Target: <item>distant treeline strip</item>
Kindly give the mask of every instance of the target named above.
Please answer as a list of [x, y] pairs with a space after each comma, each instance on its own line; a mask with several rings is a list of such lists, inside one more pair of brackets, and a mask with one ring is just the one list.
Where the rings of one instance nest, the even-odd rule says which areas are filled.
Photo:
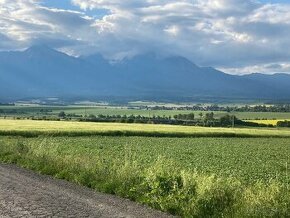
[[278, 121], [277, 123], [277, 127], [290, 127], [290, 121], [284, 120], [286, 121]]
[[229, 112], [233, 111], [238, 112], [278, 112], [283, 113], [290, 112], [290, 104], [277, 104], [268, 106], [264, 105], [258, 105], [252, 106], [248, 105], [242, 106], [222, 106], [215, 104], [207, 106], [199, 105], [189, 106], [179, 107], [159, 106], [150, 107], [148, 106], [140, 106], [140, 109], [161, 110], [178, 110], [199, 111], [220, 111]]
[[[200, 119], [195, 119], [194, 113], [173, 115], [173, 119], [170, 115], [169, 117], [165, 116], [158, 116], [148, 117], [137, 115], [139, 116], [129, 115], [131, 116], [102, 115], [94, 116], [96, 115], [89, 115], [88, 117], [80, 118], [79, 117], [78, 121], [87, 122], [104, 122], [127, 123], [153, 124], [179, 125], [188, 126], [216, 127], [232, 127], [236, 126], [253, 127], [275, 127], [270, 124], [264, 124], [251, 122], [247, 122], [240, 120], [236, 117], [228, 114], [218, 119], [214, 119], [214, 113], [212, 112], [210, 113], [200, 114]], [[63, 119], [67, 119], [69, 117], [62, 111], [59, 117]]]

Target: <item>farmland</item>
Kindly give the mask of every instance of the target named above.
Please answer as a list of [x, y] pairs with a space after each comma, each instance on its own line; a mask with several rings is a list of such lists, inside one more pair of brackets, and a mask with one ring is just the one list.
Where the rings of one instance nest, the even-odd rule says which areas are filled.
[[90, 187], [96, 190], [117, 195], [146, 204], [157, 209], [186, 217], [206, 217], [210, 216], [219, 217], [288, 217], [290, 205], [289, 180], [290, 133], [289, 129], [245, 128], [211, 128], [187, 126], [154, 125], [110, 123], [95, 123], [60, 121], [44, 121], [0, 119], [0, 161], [7, 163], [14, 163], [36, 171]]
[[268, 119], [270, 120], [247, 120], [248, 122], [252, 122], [260, 124], [264, 124], [269, 125], [269, 124], [275, 126], [277, 126], [277, 123], [280, 121], [284, 121], [288, 119], [272, 119], [274, 120]]
[[7, 137], [2, 136], [0, 140], [0, 160], [9, 163], [15, 163], [22, 166], [93, 188], [100, 191], [118, 195], [135, 200], [161, 210], [186, 217], [191, 216], [203, 217], [209, 215], [230, 217], [233, 215], [247, 217], [259, 216], [284, 217], [289, 213], [289, 191], [286, 184], [289, 183], [287, 163], [289, 156], [289, 139], [281, 139], [199, 138], [194, 139], [137, 137], [105, 137], [101, 136], [87, 137], [39, 137], [35, 138]]
[[[13, 115], [23, 116], [24, 115], [56, 115], [60, 112], [63, 111], [68, 114], [84, 115], [88, 114], [99, 115], [101, 114], [106, 115], [131, 115], [152, 116], [154, 115], [159, 116], [172, 116], [178, 114], [184, 114], [192, 111], [176, 110], [157, 110], [133, 109], [129, 109], [126, 107], [117, 106], [119, 107], [109, 106], [86, 106], [88, 107], [82, 106], [0, 106], [0, 109], [7, 110], [11, 112], [10, 114]], [[195, 113], [199, 113], [201, 111], [195, 111]], [[4, 113], [1, 114], [4, 115]]]
[[212, 136], [225, 137], [276, 137], [280, 138], [285, 137], [290, 137], [290, 129], [287, 128], [283, 129], [251, 128], [212, 128], [189, 126], [162, 125], [148, 124], [135, 124], [113, 123], [99, 123], [81, 122], [59, 121], [45, 121], [23, 120], [18, 120], [0, 119], [0, 135], [9, 135], [13, 134], [20, 135], [57, 135], [55, 136], [64, 135], [70, 136], [79, 135], [79, 136], [86, 135], [116, 135], [139, 136], [160, 136], [183, 137], [208, 137]]
[[114, 162], [122, 165], [126, 161], [134, 163], [139, 167], [144, 168], [148, 167], [153, 163], [157, 161], [159, 157], [173, 161], [176, 166], [190, 171], [195, 170], [202, 173], [213, 174], [223, 177], [234, 176], [245, 182], [252, 182], [256, 180], [268, 181], [270, 179], [277, 179], [282, 182], [286, 182], [286, 165], [290, 150], [289, 146], [290, 142], [290, 138], [278, 139], [280, 138], [258, 138], [175, 138], [137, 137], [106, 137], [100, 136], [78, 137], [52, 137], [43, 136], [34, 138], [19, 138], [1, 137], [0, 144], [22, 143], [29, 146], [35, 154], [40, 155], [44, 154], [50, 156], [57, 155], [71, 159], [79, 158], [86, 162], [86, 165], [91, 166], [100, 158], [105, 161]]
[[[67, 114], [74, 114], [83, 116], [92, 114], [96, 116], [101, 114], [104, 115], [132, 115], [149, 117], [154, 116], [173, 116], [179, 114], [183, 114], [194, 113], [197, 118], [199, 114], [202, 113], [214, 112], [216, 118], [223, 116], [228, 113], [221, 111], [207, 111], [185, 110], [159, 110], [137, 109], [125, 107], [117, 106], [35, 106], [0, 106], [0, 116], [15, 116], [19, 117], [36, 116], [57, 116], [62, 110]], [[290, 112], [236, 112], [234, 111], [230, 113], [234, 115], [238, 118], [244, 120], [267, 119], [271, 120], [278, 119], [290, 119]]]

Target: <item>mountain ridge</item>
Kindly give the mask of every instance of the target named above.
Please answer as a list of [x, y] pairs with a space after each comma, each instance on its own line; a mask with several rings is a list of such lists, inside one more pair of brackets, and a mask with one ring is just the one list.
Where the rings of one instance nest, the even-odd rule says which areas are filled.
[[17, 100], [30, 97], [31, 98], [49, 97], [53, 96], [65, 98], [77, 97], [83, 99], [103, 96], [126, 97], [130, 96], [137, 99], [146, 98], [181, 98], [185, 97], [194, 98], [198, 96], [216, 98], [283, 99], [290, 98], [290, 75], [286, 74], [269, 75], [261, 74], [254, 74], [239, 76], [227, 74], [211, 67], [200, 67], [182, 56], [159, 57], [151, 54], [140, 55], [112, 64], [100, 55], [96, 54], [89, 56], [73, 57], [45, 46], [35, 46], [22, 51], [0, 52], [0, 99], [6, 99]]

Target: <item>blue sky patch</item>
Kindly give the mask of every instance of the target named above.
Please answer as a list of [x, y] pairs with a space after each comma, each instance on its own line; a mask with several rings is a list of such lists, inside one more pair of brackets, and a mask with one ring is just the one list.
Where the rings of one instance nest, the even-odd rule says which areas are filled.
[[97, 18], [101, 18], [106, 15], [109, 14], [109, 11], [104, 9], [100, 9], [88, 10], [84, 11], [77, 6], [73, 5], [71, 2], [71, 0], [43, 0], [41, 3], [41, 5], [48, 7], [61, 9], [70, 10], [79, 11], [83, 12], [89, 16], [91, 16]]

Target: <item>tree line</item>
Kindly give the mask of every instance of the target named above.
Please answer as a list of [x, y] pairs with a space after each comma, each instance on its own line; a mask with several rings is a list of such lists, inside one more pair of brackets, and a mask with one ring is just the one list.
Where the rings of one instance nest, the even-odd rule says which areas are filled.
[[290, 127], [290, 121], [284, 120], [286, 121], [278, 121], [277, 123], [277, 127]]
[[[79, 118], [78, 121], [89, 122], [110, 122], [127, 123], [158, 124], [181, 125], [195, 126], [214, 127], [229, 127], [242, 126], [265, 127], [273, 127], [273, 125], [261, 124], [249, 122], [245, 122], [241, 120], [239, 120], [236, 116], [227, 114], [219, 118], [215, 118], [214, 114], [215, 113], [211, 112], [206, 114], [200, 113], [197, 119], [194, 114], [195, 113], [173, 115], [173, 117], [169, 116], [158, 116], [160, 115], [150, 117], [138, 115], [101, 115], [103, 114], [97, 115], [91, 115], [84, 117]], [[62, 112], [60, 114], [63, 119], [66, 118]]]
[[222, 106], [214, 104], [215, 105], [209, 105], [205, 106], [201, 105], [188, 106], [180, 107], [158, 106], [151, 107], [147, 106], [142, 106], [138, 107], [139, 109], [144, 110], [177, 110], [206, 111], [220, 111], [229, 112], [233, 111], [242, 112], [290, 112], [290, 104], [286, 104], [268, 105], [259, 105], [251, 106], [247, 105], [243, 106]]

